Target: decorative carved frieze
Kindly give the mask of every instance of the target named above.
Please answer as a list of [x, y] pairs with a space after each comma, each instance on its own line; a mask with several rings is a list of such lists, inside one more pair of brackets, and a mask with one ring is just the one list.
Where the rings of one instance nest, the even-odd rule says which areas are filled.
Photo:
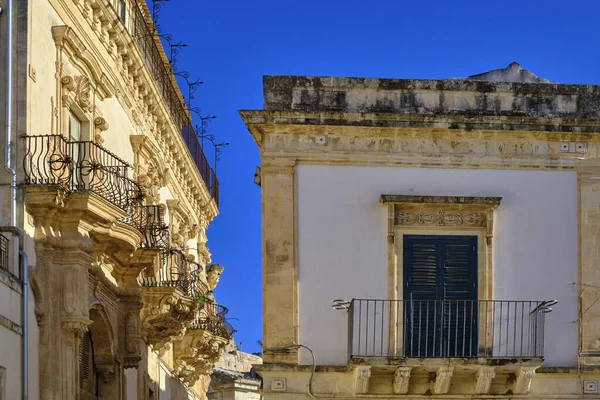
[[395, 220], [397, 225], [417, 225], [456, 226], [465, 226], [486, 227], [486, 214], [482, 212], [477, 213], [461, 212], [452, 212], [441, 210], [433, 212], [421, 212], [401, 211], [396, 213]]
[[394, 394], [407, 394], [409, 389], [409, 384], [411, 372], [412, 367], [398, 367], [394, 373], [393, 384], [393, 388]]

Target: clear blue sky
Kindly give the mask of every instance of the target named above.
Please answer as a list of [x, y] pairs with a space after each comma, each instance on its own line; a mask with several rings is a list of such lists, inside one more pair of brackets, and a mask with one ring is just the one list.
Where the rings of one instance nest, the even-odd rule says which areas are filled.
[[[441, 79], [466, 76], [506, 66], [514, 60], [537, 75], [556, 82], [600, 84], [600, 33], [597, 17], [600, 12], [600, 1], [512, 0], [363, 1], [353, 0], [231, 0], [225, 1], [171, 0], [162, 7], [160, 22], [163, 31], [188, 44], [177, 58], [178, 69], [187, 71], [205, 83], [197, 93], [194, 105], [202, 107], [203, 112], [219, 116], [210, 126], [209, 132], [232, 144], [224, 151], [218, 164], [218, 173], [221, 184], [221, 213], [211, 224], [208, 234], [213, 261], [226, 267], [215, 295], [219, 302], [229, 307], [233, 325], [237, 328], [236, 341], [244, 351], [259, 351], [257, 340], [261, 340], [261, 222], [260, 189], [253, 184], [254, 169], [259, 163], [258, 150], [237, 113], [238, 109], [262, 109], [262, 75], [307, 75]], [[207, 145], [207, 153], [212, 164], [212, 149]]]

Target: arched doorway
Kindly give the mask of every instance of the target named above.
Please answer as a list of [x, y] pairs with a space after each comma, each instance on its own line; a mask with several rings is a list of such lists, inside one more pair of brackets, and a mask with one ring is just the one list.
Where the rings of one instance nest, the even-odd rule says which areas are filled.
[[116, 362], [116, 348], [113, 331], [110, 326], [108, 318], [102, 306], [96, 305], [89, 312], [89, 317], [92, 322], [89, 326], [89, 331], [84, 333], [80, 344], [79, 355], [80, 391], [82, 400], [98, 400], [107, 399], [113, 400], [119, 398], [119, 391], [118, 366]]

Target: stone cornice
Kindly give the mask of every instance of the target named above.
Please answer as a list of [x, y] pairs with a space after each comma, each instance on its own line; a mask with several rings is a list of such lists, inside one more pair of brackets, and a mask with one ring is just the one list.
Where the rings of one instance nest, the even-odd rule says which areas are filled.
[[471, 205], [482, 205], [489, 206], [489, 208], [495, 208], [499, 206], [502, 198], [500, 197], [468, 197], [446, 196], [426, 196], [404, 195], [392, 195], [382, 194], [380, 200], [382, 204], [390, 203], [409, 204], [419, 204], [423, 205], [432, 204]]
[[461, 131], [499, 131], [509, 135], [514, 134], [518, 131], [570, 134], [576, 137], [587, 136], [591, 134], [600, 132], [600, 121], [571, 118], [540, 118], [517, 116], [474, 116], [457, 114], [453, 115], [426, 115], [359, 113], [292, 111], [240, 110], [239, 113], [250, 131], [257, 145], [262, 148], [262, 134], [288, 132], [286, 133], [332, 130], [339, 134], [344, 134], [345, 128], [349, 127], [362, 128], [376, 128], [382, 131], [403, 130], [409, 129], [434, 130], [440, 134], [444, 129], [446, 135], [454, 135]]

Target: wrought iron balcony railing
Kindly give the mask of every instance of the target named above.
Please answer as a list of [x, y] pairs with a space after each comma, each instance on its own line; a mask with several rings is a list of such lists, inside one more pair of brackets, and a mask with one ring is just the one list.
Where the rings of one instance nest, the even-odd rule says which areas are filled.
[[121, 221], [124, 222], [136, 228], [142, 235], [142, 240], [139, 247], [146, 249], [155, 249], [167, 252], [169, 245], [169, 233], [168, 226], [164, 222], [164, 213], [163, 206], [134, 204], [132, 208], [129, 216]]
[[216, 318], [225, 321], [225, 316], [228, 312], [227, 308], [223, 306], [218, 304], [211, 300], [207, 300], [205, 303], [204, 308], [206, 315], [211, 318]]
[[164, 253], [166, 258], [164, 264], [160, 270], [158, 277], [142, 277], [139, 282], [142, 287], [171, 287], [179, 289], [186, 297], [196, 299], [208, 292], [208, 286], [200, 278], [201, 266], [193, 261], [189, 261], [187, 255], [180, 250], [170, 249]]
[[4, 236], [5, 235], [0, 234], [0, 268], [7, 270], [9, 270], [9, 239]]
[[355, 299], [348, 303], [343, 304], [349, 313], [348, 344], [349, 357], [448, 358], [503, 358], [520, 359], [543, 358], [544, 352], [544, 326], [545, 314], [551, 311], [551, 307], [557, 301], [524, 301], [412, 300], [408, 301]]
[[217, 205], [219, 198], [219, 185], [214, 171], [209, 164], [194, 131], [192, 121], [183, 100], [176, 89], [171, 68], [162, 56], [157, 44], [158, 38], [155, 28], [148, 25], [148, 19], [140, 5], [136, 2], [133, 8], [132, 16], [133, 36], [139, 51], [146, 64], [148, 70], [154, 79], [157, 88], [185, 142], [192, 158], [200, 174]]
[[218, 336], [228, 340], [236, 332], [230, 323], [226, 321], [225, 316], [228, 312], [227, 308], [212, 301], [206, 301], [203, 310], [197, 310], [196, 317], [188, 329], [197, 330], [203, 330], [208, 332], [215, 336]]
[[96, 194], [110, 202], [129, 214], [133, 206], [140, 203], [143, 198], [143, 193], [138, 184], [128, 178], [128, 172], [130, 165], [103, 147], [91, 141], [69, 141], [60, 135], [42, 135], [38, 136], [24, 136], [26, 143], [26, 154], [23, 160], [25, 179], [25, 184], [34, 186], [51, 185], [61, 186], [67, 193], [84, 192], [88, 191]]

